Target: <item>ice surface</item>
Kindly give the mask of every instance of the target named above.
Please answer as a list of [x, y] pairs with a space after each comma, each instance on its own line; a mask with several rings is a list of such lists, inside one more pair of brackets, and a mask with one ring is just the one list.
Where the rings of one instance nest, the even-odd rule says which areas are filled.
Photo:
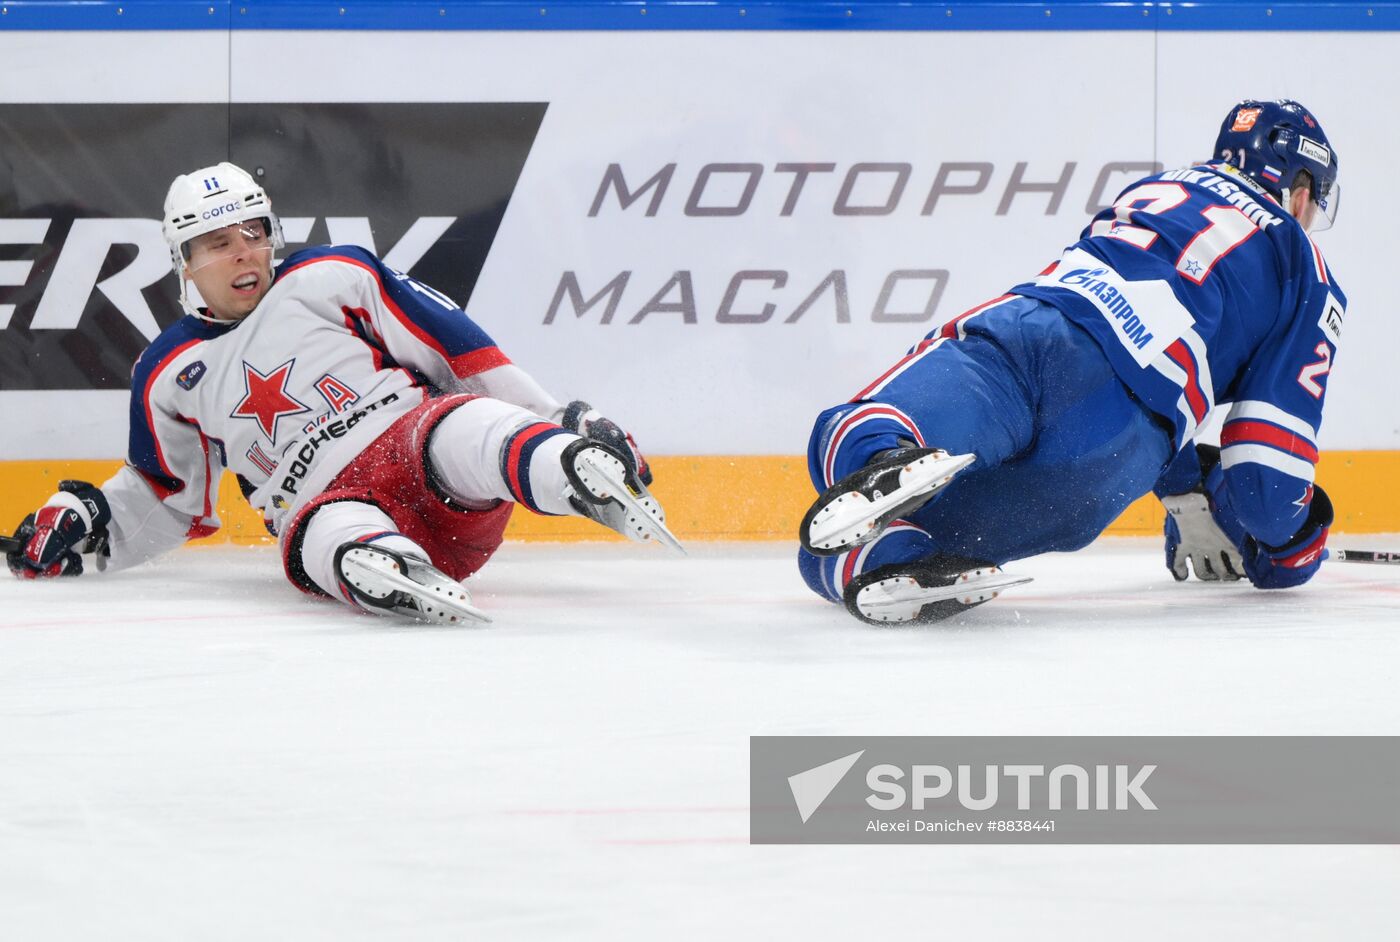
[[[1400, 853], [1395, 847], [758, 847], [747, 845], [748, 736], [758, 734], [1400, 734], [1400, 568], [1331, 563], [1310, 586], [1284, 594], [1169, 580], [1156, 542], [1121, 540], [1008, 566], [1038, 581], [947, 625], [899, 630], [866, 628], [806, 593], [786, 545], [698, 546], [689, 560], [616, 545], [508, 546], [472, 582], [477, 601], [498, 619], [492, 628], [431, 628], [391, 623], [301, 596], [284, 583], [272, 549], [191, 549], [129, 574], [40, 584], [0, 581], [0, 937], [11, 939], [959, 938], [1324, 939], [1393, 937]], [[1350, 546], [1391, 548], [1400, 540], [1354, 538]]]

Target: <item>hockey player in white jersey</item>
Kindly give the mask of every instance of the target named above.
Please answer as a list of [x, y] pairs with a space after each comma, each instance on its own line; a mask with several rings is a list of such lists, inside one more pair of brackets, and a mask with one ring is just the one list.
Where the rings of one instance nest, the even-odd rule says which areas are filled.
[[[163, 225], [188, 315], [163, 331], [133, 368], [128, 458], [124, 468], [100, 486], [71, 480], [22, 524], [7, 560], [22, 579], [81, 574], [86, 553], [111, 570], [132, 566], [219, 528], [215, 510], [221, 471], [229, 468], [278, 541], [286, 574], [297, 587], [371, 611], [446, 622], [484, 618], [460, 583], [494, 553], [515, 504], [541, 514], [586, 516], [635, 540], [657, 540], [679, 549], [647, 487], [652, 477], [632, 438], [582, 400], [562, 404], [510, 360], [456, 303], [355, 246], [323, 246], [295, 252], [274, 268], [273, 253], [284, 243], [267, 193], [241, 168], [225, 162], [175, 178], [166, 200]], [[190, 285], [196, 287], [206, 306], [191, 303]]]

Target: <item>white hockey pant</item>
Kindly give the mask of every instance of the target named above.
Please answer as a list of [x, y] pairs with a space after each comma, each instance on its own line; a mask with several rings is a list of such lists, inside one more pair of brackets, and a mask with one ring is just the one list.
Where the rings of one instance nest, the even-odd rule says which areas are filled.
[[[431, 434], [428, 451], [431, 474], [448, 495], [465, 507], [486, 507], [498, 500], [511, 501], [517, 499], [503, 476], [503, 453], [509, 440], [524, 427], [544, 422], [537, 415], [514, 405], [480, 397], [461, 405], [441, 420]], [[388, 549], [428, 561], [429, 555], [415, 543], [400, 533], [389, 515], [375, 505], [354, 501], [339, 501], [318, 509], [307, 524], [301, 547], [302, 566], [313, 582], [332, 597], [348, 600], [335, 573], [334, 557], [338, 547], [349, 541], [372, 542]], [[578, 437], [569, 433], [549, 437], [534, 448], [527, 465], [517, 468], [517, 473], [527, 476], [535, 505], [545, 513], [574, 514], [566, 496], [568, 482], [559, 459], [564, 448]]]

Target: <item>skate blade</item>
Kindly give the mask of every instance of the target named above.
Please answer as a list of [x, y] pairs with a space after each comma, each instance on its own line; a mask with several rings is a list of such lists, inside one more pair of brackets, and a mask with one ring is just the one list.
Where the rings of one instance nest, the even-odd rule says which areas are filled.
[[582, 496], [595, 504], [615, 500], [627, 511], [629, 527], [628, 538], [638, 542], [655, 541], [683, 555], [688, 555], [682, 544], [666, 526], [659, 503], [644, 488], [640, 495], [633, 492], [626, 482], [624, 468], [616, 459], [599, 457], [586, 450], [580, 452], [575, 462], [575, 470], [591, 493]]
[[862, 615], [876, 621], [897, 623], [916, 620], [926, 605], [952, 599], [970, 607], [993, 599], [1004, 590], [1034, 581], [1032, 577], [1009, 575], [995, 567], [988, 570], [980, 570], [980, 575], [964, 573], [954, 585], [923, 588], [912, 577], [902, 576], [881, 580], [863, 588], [857, 593], [855, 604]]
[[[440, 614], [419, 613], [415, 616], [427, 621], [452, 624], [461, 621], [489, 623], [493, 620], [483, 611], [470, 604], [466, 589], [456, 586], [456, 593], [433, 591], [432, 587], [416, 582], [401, 573], [392, 559], [379, 553], [367, 552], [356, 552], [352, 550], [342, 558], [341, 567], [346, 578], [367, 594], [377, 598], [386, 598], [395, 591], [401, 591], [423, 604], [430, 605], [440, 610]], [[362, 585], [366, 581], [375, 581], [388, 587], [383, 593], [371, 593]]]
[[911, 463], [900, 472], [898, 488], [873, 500], [857, 491], [851, 491], [838, 497], [814, 515], [808, 529], [808, 541], [813, 548], [832, 555], [868, 541], [877, 535], [876, 524], [881, 516], [915, 498], [925, 495], [930, 497], [949, 483], [957, 473], [975, 461], [975, 454], [949, 455], [929, 454]]

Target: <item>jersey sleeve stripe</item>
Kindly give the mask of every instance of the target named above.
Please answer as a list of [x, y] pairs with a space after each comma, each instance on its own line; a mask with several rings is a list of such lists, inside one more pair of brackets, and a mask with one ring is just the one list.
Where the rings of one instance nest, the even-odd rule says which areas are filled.
[[511, 364], [510, 360], [496, 345], [471, 351], [449, 359], [449, 363], [454, 374], [460, 378], [467, 378], [497, 367]]
[[1222, 448], [1244, 443], [1264, 444], [1316, 464], [1319, 451], [1313, 443], [1289, 430], [1262, 420], [1241, 419], [1228, 422], [1222, 430], [1221, 439]]
[[1180, 435], [1182, 441], [1186, 441], [1194, 437], [1200, 426], [1195, 417], [1184, 393], [1176, 402], [1176, 408], [1182, 422]]
[[[1187, 382], [1186, 373], [1170, 358], [1164, 352], [1152, 361], [1151, 368], [1179, 389], [1184, 389]], [[1200, 423], [1196, 420], [1184, 391], [1178, 398], [1175, 404], [1176, 410], [1180, 414], [1181, 432], [1181, 440], [1187, 440], [1194, 435]]]
[[1199, 374], [1196, 358], [1184, 342], [1179, 339], [1169, 345], [1164, 353], [1185, 372], [1185, 380], [1183, 391], [1195, 422], [1198, 426], [1204, 421], [1210, 408], [1210, 401], [1205, 395], [1200, 385]]
[[1315, 444], [1317, 435], [1313, 426], [1304, 420], [1289, 413], [1269, 402], [1258, 400], [1239, 400], [1231, 406], [1227, 422], [1232, 422], [1249, 419], [1263, 420], [1287, 429]]
[[1197, 369], [1196, 383], [1207, 406], [1207, 413], [1214, 408], [1215, 396], [1213, 377], [1211, 372], [1206, 344], [1194, 329], [1188, 327], [1182, 334], [1180, 340], [1190, 351]]
[[1315, 465], [1311, 462], [1280, 451], [1267, 445], [1251, 444], [1235, 444], [1223, 448], [1221, 452], [1221, 465], [1226, 471], [1243, 464], [1255, 464], [1270, 468], [1311, 484], [1315, 479]]

